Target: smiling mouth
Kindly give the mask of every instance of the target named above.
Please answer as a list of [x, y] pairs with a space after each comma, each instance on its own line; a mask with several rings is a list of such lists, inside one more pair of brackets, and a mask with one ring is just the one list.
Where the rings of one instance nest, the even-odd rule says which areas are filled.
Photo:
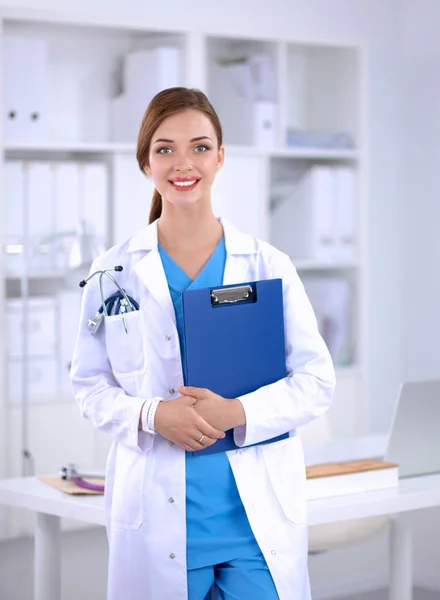
[[179, 181], [171, 181], [170, 179], [169, 183], [174, 190], [183, 191], [189, 191], [195, 188], [199, 182], [201, 180], [199, 179], [191, 179], [193, 180]]

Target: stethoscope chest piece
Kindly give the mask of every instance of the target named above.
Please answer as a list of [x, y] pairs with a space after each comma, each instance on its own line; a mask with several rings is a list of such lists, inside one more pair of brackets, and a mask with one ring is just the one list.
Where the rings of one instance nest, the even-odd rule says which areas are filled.
[[[90, 279], [99, 274], [99, 286], [101, 298], [101, 305], [96, 314], [88, 319], [87, 323], [87, 327], [90, 331], [91, 335], [95, 335], [101, 327], [105, 317], [116, 315], [121, 315], [125, 331], [128, 335], [128, 329], [126, 321], [126, 316], [127, 312], [139, 310], [139, 305], [134, 299], [130, 297], [109, 272], [110, 271], [115, 271], [119, 272], [123, 270], [122, 266], [118, 265], [111, 269], [99, 270], [93, 273], [86, 279], [80, 282], [80, 287], [84, 287]], [[117, 288], [117, 291], [106, 299], [104, 297], [104, 293], [102, 283], [102, 278], [104, 274], [113, 281]]]

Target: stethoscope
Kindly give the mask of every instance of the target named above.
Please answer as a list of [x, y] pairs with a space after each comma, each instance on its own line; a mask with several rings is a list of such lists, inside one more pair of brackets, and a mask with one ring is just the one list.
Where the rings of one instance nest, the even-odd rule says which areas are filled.
[[[87, 321], [87, 326], [90, 330], [91, 335], [95, 335], [99, 329], [105, 317], [113, 315], [121, 314], [125, 331], [128, 335], [128, 330], [125, 315], [129, 310], [132, 311], [139, 310], [139, 304], [132, 298], [126, 294], [125, 290], [123, 290], [115, 279], [109, 272], [114, 271], [119, 272], [123, 270], [122, 265], [118, 265], [113, 268], [96, 271], [80, 282], [79, 285], [82, 289], [87, 284], [89, 280], [99, 274], [99, 286], [102, 303], [96, 314]], [[104, 297], [104, 293], [102, 283], [102, 278], [104, 274], [111, 279], [119, 290], [106, 299]]]
[[86, 474], [78, 473], [75, 468], [74, 464], [70, 463], [65, 466], [61, 468], [59, 472], [59, 476], [64, 480], [72, 481], [79, 486], [89, 490], [100, 492], [104, 492], [104, 485], [93, 484], [84, 480], [87, 478], [100, 479], [104, 479], [104, 477], [90, 474]]

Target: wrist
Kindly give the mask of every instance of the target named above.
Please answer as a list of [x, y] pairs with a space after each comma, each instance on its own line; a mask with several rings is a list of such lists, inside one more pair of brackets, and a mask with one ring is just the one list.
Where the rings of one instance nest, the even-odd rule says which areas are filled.
[[246, 417], [244, 409], [242, 404], [239, 399], [230, 399], [232, 400], [227, 400], [228, 404], [228, 429], [232, 429], [236, 427], [246, 425]]
[[142, 409], [141, 419], [142, 425], [142, 430], [146, 432], [154, 434], [156, 433], [155, 424], [155, 417], [157, 409], [162, 399], [163, 398], [156, 397], [152, 399], [145, 402]]

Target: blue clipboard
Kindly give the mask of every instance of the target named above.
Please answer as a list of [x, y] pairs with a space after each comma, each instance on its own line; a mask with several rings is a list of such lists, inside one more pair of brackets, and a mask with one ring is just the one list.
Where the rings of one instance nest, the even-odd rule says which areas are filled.
[[[234, 285], [188, 290], [183, 293], [184, 339], [186, 354], [186, 376], [185, 385], [206, 388], [226, 398], [236, 398], [286, 377], [286, 363], [282, 279], [272, 279]], [[207, 448], [192, 453], [196, 456], [239, 448], [233, 440], [233, 430], [229, 430], [224, 438]], [[278, 441], [288, 437], [287, 433], [262, 443]]]

